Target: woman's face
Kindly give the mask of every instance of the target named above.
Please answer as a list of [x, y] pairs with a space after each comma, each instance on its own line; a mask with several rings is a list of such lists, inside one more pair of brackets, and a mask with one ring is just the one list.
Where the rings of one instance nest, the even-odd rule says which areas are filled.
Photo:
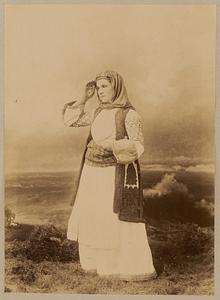
[[104, 103], [112, 103], [112, 101], [115, 95], [115, 92], [110, 82], [106, 79], [98, 79], [96, 83], [96, 87], [98, 96], [101, 102]]

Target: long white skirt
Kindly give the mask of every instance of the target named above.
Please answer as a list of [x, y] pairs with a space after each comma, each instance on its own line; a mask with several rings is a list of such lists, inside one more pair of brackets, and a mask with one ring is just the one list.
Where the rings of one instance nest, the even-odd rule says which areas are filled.
[[115, 176], [115, 166], [103, 167], [104, 168], [89, 166], [85, 164], [82, 171], [79, 187], [68, 225], [67, 238], [79, 242], [79, 248], [80, 262], [83, 269], [87, 271], [95, 270], [101, 276], [111, 276], [127, 280], [144, 280], [157, 276], [153, 264], [151, 251], [148, 242], [144, 223], [138, 223], [126, 222], [118, 220], [117, 214], [113, 213], [113, 207]]

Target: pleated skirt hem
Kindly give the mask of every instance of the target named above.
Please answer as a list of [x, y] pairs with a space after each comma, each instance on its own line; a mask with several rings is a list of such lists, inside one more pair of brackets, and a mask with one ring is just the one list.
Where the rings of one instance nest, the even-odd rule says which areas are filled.
[[118, 274], [106, 275], [102, 275], [99, 277], [106, 279], [117, 279], [123, 281], [133, 281], [131, 282], [140, 281], [145, 281], [157, 278], [157, 274], [155, 270], [153, 273], [149, 273], [133, 275], [124, 275]]

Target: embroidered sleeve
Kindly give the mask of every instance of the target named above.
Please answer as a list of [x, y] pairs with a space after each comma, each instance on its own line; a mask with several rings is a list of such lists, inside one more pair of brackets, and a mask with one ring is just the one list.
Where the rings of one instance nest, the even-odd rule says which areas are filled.
[[140, 116], [136, 111], [132, 110], [130, 110], [127, 115], [126, 118], [125, 122], [126, 130], [127, 131], [129, 140], [132, 140], [136, 148], [138, 156], [138, 158], [143, 154], [144, 150], [144, 139], [142, 129], [142, 121]]
[[140, 116], [138, 115], [136, 111], [130, 110], [132, 111], [129, 111], [126, 117], [125, 123], [126, 129], [128, 135], [129, 136], [124, 139], [120, 140], [114, 142], [113, 147], [113, 152], [118, 162], [121, 163], [127, 164], [133, 162], [141, 156], [141, 155], [144, 151], [144, 145], [143, 147], [144, 140], [142, 131], [141, 120]]
[[125, 124], [128, 135], [131, 140], [140, 142], [143, 146], [144, 143], [144, 139], [142, 131], [142, 123], [140, 115], [135, 111], [134, 110], [130, 110], [127, 115], [125, 120]]
[[86, 126], [91, 125], [93, 116], [93, 112], [87, 111], [85, 111], [79, 108], [69, 108], [67, 107], [63, 112], [63, 119], [64, 125], [71, 127], [82, 127]]

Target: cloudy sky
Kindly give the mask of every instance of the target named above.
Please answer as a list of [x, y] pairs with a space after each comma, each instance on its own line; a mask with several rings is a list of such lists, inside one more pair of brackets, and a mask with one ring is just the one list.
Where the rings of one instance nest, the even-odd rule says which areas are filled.
[[[112, 69], [119, 72], [124, 78], [130, 100], [142, 117], [145, 142], [145, 152], [141, 161], [183, 158], [190, 159], [213, 160], [214, 142], [215, 82], [215, 7], [211, 5], [63, 5], [7, 5], [5, 19], [5, 120], [6, 124], [5, 139], [5, 155], [7, 171], [20, 170], [55, 170], [70, 169], [77, 165], [85, 143], [89, 128], [76, 129], [64, 127], [61, 117], [61, 111], [64, 103], [78, 98], [82, 95], [85, 83], [94, 78], [101, 70]], [[98, 105], [95, 98], [90, 101], [90, 107]]]

